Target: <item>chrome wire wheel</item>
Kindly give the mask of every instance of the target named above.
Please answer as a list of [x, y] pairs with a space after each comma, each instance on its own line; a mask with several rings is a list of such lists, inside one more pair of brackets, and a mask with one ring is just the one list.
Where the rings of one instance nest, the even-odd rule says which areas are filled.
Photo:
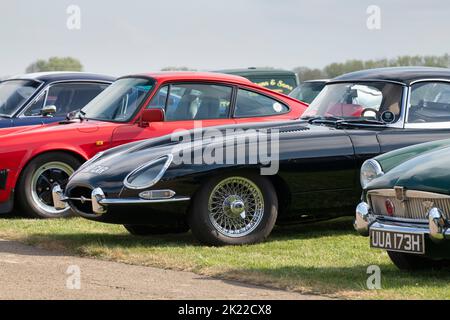
[[68, 207], [64, 209], [60, 210], [55, 209], [54, 207], [52, 195], [52, 189], [54, 184], [59, 184], [62, 188], [66, 185], [70, 176], [74, 173], [74, 169], [68, 164], [61, 162], [49, 162], [36, 169], [32, 176], [31, 183], [31, 193], [34, 203], [50, 217], [58, 217], [69, 209]]
[[223, 180], [217, 184], [211, 193], [208, 202], [209, 218], [215, 229], [222, 234], [228, 237], [236, 238], [243, 237], [253, 232], [260, 224], [264, 214], [264, 197], [259, 187], [249, 179], [242, 177], [231, 177]]

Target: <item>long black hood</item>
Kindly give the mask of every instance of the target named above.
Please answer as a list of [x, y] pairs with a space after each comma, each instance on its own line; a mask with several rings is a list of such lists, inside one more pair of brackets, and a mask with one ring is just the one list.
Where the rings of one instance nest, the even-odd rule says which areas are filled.
[[[244, 125], [237, 125], [191, 130], [184, 133], [182, 140], [179, 135], [170, 135], [117, 147], [106, 152], [99, 158], [88, 163], [74, 174], [68, 186], [76, 184], [92, 187], [100, 187], [117, 192], [126, 176], [137, 168], [149, 162], [169, 154], [174, 156], [174, 161], [162, 180], [178, 178], [182, 176], [213, 171], [222, 167], [260, 167], [266, 165], [263, 160], [288, 161], [293, 158], [306, 157], [325, 157], [336, 154], [353, 154], [352, 144], [345, 130], [337, 129], [329, 126], [311, 125], [304, 121], [290, 121], [279, 123], [263, 123]], [[205, 154], [215, 156], [216, 151], [210, 153], [213, 148], [217, 150], [223, 150], [223, 162], [204, 163]], [[259, 143], [258, 148], [254, 148], [255, 141], [262, 141], [268, 141], [270, 158], [260, 158], [261, 151]], [[227, 133], [220, 138], [210, 139], [211, 131], [222, 133]], [[231, 158], [235, 160], [230, 162], [229, 152], [227, 148], [231, 145], [235, 147]], [[186, 161], [185, 154], [190, 154], [190, 160]], [[278, 145], [272, 144], [274, 136]], [[275, 146], [279, 148], [274, 156]], [[245, 155], [242, 162], [242, 151]]]

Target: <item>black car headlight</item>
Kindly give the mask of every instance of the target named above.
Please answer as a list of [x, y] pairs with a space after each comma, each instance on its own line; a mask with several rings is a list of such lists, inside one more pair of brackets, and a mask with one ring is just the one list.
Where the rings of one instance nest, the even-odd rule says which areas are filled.
[[124, 183], [125, 186], [130, 189], [144, 189], [149, 188], [156, 184], [163, 176], [166, 171], [169, 167], [173, 159], [173, 155], [167, 155], [147, 163], [141, 166], [133, 171], [125, 178]]
[[384, 175], [384, 173], [380, 165], [376, 160], [371, 159], [364, 162], [361, 168], [360, 176], [360, 180], [362, 188], [365, 189], [368, 184], [373, 180], [383, 175]]

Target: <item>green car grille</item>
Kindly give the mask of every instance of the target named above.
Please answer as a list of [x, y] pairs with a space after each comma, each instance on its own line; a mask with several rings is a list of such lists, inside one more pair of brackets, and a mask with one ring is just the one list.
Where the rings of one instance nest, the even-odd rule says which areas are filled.
[[380, 190], [372, 190], [368, 192], [368, 199], [373, 212], [377, 215], [404, 219], [417, 220], [421, 220], [426, 221], [429, 210], [434, 207], [440, 208], [446, 216], [447, 221], [450, 217], [450, 196], [422, 191], [410, 190], [399, 192], [393, 189], [382, 189]]

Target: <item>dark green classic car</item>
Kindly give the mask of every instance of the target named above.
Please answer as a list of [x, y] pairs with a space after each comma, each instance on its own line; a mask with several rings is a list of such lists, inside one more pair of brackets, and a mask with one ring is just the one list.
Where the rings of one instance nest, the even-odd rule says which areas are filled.
[[402, 269], [410, 269], [437, 268], [448, 265], [450, 261], [450, 140], [440, 140], [396, 150], [366, 161], [361, 168], [361, 182], [363, 189], [363, 201], [358, 206], [356, 211], [355, 228], [361, 235], [370, 237], [370, 247], [387, 250], [389, 256], [396, 266]]

